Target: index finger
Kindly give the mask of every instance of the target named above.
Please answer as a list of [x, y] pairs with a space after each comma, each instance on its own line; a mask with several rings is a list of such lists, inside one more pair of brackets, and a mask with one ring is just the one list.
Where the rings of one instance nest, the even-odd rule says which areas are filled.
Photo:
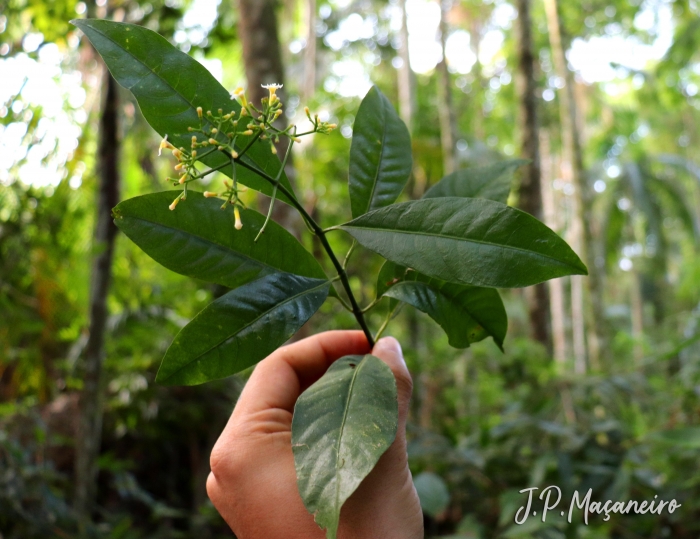
[[315, 335], [280, 348], [258, 364], [241, 394], [234, 413], [250, 414], [269, 409], [282, 409], [292, 413], [296, 402], [301, 392], [321, 377], [335, 360], [347, 355], [370, 353], [370, 347], [363, 332], [358, 331], [330, 331]]

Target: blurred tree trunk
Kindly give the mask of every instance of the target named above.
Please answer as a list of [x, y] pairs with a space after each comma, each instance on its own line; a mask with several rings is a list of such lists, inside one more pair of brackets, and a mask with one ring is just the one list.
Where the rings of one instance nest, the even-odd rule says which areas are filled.
[[486, 85], [483, 74], [483, 67], [480, 60], [481, 45], [483, 34], [483, 22], [474, 17], [470, 26], [470, 48], [475, 58], [475, 62], [472, 71], [474, 81], [472, 84], [472, 100], [475, 106], [473, 107], [474, 113], [472, 126], [474, 137], [479, 141], [484, 141], [486, 137], [484, 126], [483, 96]]
[[308, 103], [316, 91], [316, 0], [307, 0], [306, 5], [306, 50], [304, 53], [304, 102]]
[[409, 43], [409, 37], [407, 23], [406, 0], [399, 0], [399, 5], [401, 12], [402, 22], [400, 32], [400, 43], [399, 53], [402, 63], [398, 71], [398, 84], [399, 104], [400, 114], [410, 133], [413, 133], [413, 121], [416, 109], [415, 80], [413, 73], [410, 66]]
[[80, 398], [79, 434], [76, 441], [75, 488], [75, 508], [84, 526], [88, 523], [96, 492], [97, 469], [96, 462], [99, 453], [102, 429], [102, 411], [103, 401], [102, 376], [105, 328], [107, 320], [107, 297], [110, 284], [114, 245], [117, 229], [112, 220], [111, 210], [119, 202], [120, 164], [120, 146], [118, 120], [119, 97], [117, 84], [105, 68], [104, 83], [105, 93], [99, 125], [99, 142], [97, 160], [99, 164], [96, 225], [92, 251], [94, 255], [91, 277], [89, 337], [85, 348], [82, 372], [84, 385]]
[[[541, 161], [540, 152], [537, 84], [535, 69], [536, 59], [532, 34], [531, 5], [530, 0], [517, 0], [518, 15], [519, 57], [518, 67], [519, 73], [519, 90], [521, 130], [521, 156], [531, 161], [523, 169], [519, 191], [519, 207], [542, 221], [543, 211], [541, 180]], [[542, 343], [551, 352], [552, 347], [550, 326], [549, 297], [547, 283], [543, 283], [526, 289], [531, 335], [534, 339]]]
[[589, 277], [576, 276], [572, 277], [572, 287], [577, 297], [571, 299], [579, 302], [579, 293], [584, 304], [584, 313], [587, 330], [588, 358], [593, 369], [598, 370], [600, 366], [600, 352], [603, 345], [601, 328], [604, 318], [600, 273], [597, 268], [591, 228], [587, 224], [591, 222], [591, 203], [592, 195], [586, 179], [581, 141], [581, 134], [575, 98], [574, 78], [566, 59], [557, 0], [545, 0], [548, 27], [555, 68], [564, 85], [563, 91], [559, 92], [560, 112], [563, 145], [569, 172], [573, 183], [575, 210], [573, 220], [577, 227], [579, 241], [577, 247], [582, 260], [588, 265]]
[[[285, 78], [278, 33], [276, 10], [278, 2], [274, 0], [238, 0], [239, 22], [238, 28], [243, 50], [245, 72], [248, 84], [247, 96], [259, 107], [260, 100], [268, 95], [268, 91], [260, 86], [264, 84], [283, 84]], [[299, 238], [300, 231], [298, 215], [288, 205], [277, 202], [274, 207], [273, 219]], [[285, 171], [293, 186], [294, 174], [293, 161], [290, 156]], [[283, 156], [287, 149], [288, 140], [281, 138], [278, 148], [278, 154]], [[261, 211], [266, 212], [269, 204], [267, 197], [260, 196]], [[283, 89], [277, 92], [282, 102], [286, 104], [287, 91]], [[284, 115], [277, 121], [282, 125]]]
[[630, 286], [631, 298], [631, 310], [632, 332], [634, 343], [633, 353], [635, 362], [638, 366], [644, 357], [643, 337], [644, 335], [644, 306], [642, 292], [642, 280], [638, 270], [634, 269], [632, 273], [632, 281]]
[[[558, 209], [559, 205], [552, 184], [557, 168], [551, 150], [549, 133], [541, 132], [542, 176], [541, 181], [544, 223], [558, 233], [563, 229], [563, 223], [560, 218]], [[553, 279], [548, 281], [550, 298], [551, 327], [553, 351], [553, 355], [556, 362], [561, 365], [565, 365], [568, 355], [568, 351], [566, 331], [566, 313], [564, 283], [564, 279]]]
[[316, 0], [307, 0], [307, 30], [306, 47], [304, 57], [304, 73], [303, 90], [302, 92], [304, 104], [308, 103], [315, 93], [316, 87], [317, 40], [316, 29], [316, 24], [317, 4]]
[[456, 171], [455, 152], [455, 136], [456, 130], [454, 121], [455, 117], [452, 110], [452, 102], [450, 78], [446, 57], [446, 43], [448, 31], [447, 22], [447, 17], [450, 8], [451, 0], [440, 0], [441, 14], [439, 28], [442, 53], [442, 59], [437, 66], [438, 76], [436, 80], [437, 84], [438, 108], [440, 127], [443, 162], [443, 176]]

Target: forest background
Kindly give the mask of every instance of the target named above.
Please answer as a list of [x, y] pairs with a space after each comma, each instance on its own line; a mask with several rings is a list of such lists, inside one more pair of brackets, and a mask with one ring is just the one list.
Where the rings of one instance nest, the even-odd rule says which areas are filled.
[[[181, 277], [159, 266], [111, 227], [110, 209], [119, 200], [165, 188], [171, 160], [157, 157], [158, 137], [144, 121], [132, 96], [113, 82], [90, 45], [68, 21], [88, 16], [147, 25], [199, 60], [230, 90], [241, 84], [260, 97], [260, 83], [281, 82], [287, 120], [303, 124], [306, 104], [340, 129], [302, 144], [288, 173], [309, 212], [322, 223], [347, 218], [346, 179], [352, 124], [361, 98], [374, 82], [396, 104], [413, 137], [414, 169], [403, 199], [417, 198], [447, 173], [518, 157], [531, 160], [514, 174], [510, 203], [536, 215], [567, 239], [588, 265], [591, 277], [559, 279], [531, 289], [504, 293], [510, 330], [502, 354], [491, 340], [457, 351], [425, 315], [402, 311], [389, 329], [402, 343], [415, 384], [409, 427], [409, 457], [430, 537], [489, 538], [696, 538], [700, 530], [700, 170], [695, 151], [700, 145], [700, 3], [696, 0], [281, 0], [96, 0], [1, 0], [0, 5], [0, 537], [209, 538], [232, 536], [205, 495], [209, 453], [245, 382], [246, 374], [196, 387], [164, 387], [153, 384], [158, 364], [175, 333], [224, 288]], [[514, 523], [515, 510], [526, 501], [520, 489], [558, 485], [567, 499], [592, 487], [594, 500], [675, 499], [683, 506], [673, 514], [581, 518]], [[353, 327], [352, 316], [331, 302], [301, 332]], [[375, 284], [354, 278], [351, 284], [361, 298], [372, 300]], [[352, 264], [379, 267], [379, 258], [362, 250]], [[274, 216], [292, 231], [302, 226], [281, 210]], [[95, 481], [87, 472], [93, 459], [99, 471]]]

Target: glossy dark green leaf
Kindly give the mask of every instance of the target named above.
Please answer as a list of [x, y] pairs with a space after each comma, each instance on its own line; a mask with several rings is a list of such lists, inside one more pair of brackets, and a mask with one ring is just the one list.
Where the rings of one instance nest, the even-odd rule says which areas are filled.
[[254, 240], [266, 218], [255, 210], [241, 210], [242, 230], [235, 230], [232, 208], [220, 210], [222, 200], [205, 197], [200, 193], [190, 191], [186, 200], [181, 201], [173, 212], [168, 207], [176, 195], [176, 191], [165, 191], [132, 198], [121, 203], [113, 209], [116, 225], [145, 252], [162, 265], [178, 273], [233, 288], [261, 277], [282, 271], [312, 278], [326, 279], [325, 273], [313, 256], [289, 233], [272, 220], [256, 244]]
[[412, 166], [411, 143], [408, 130], [390, 102], [375, 85], [370, 90], [361, 103], [355, 120], [350, 155], [349, 182], [352, 216], [357, 217], [371, 210], [389, 205], [396, 201], [408, 180]]
[[210, 304], [180, 331], [169, 348], [160, 367], [156, 380], [165, 384], [193, 385], [228, 376], [254, 365], [287, 341], [318, 309], [327, 297], [330, 281], [314, 279], [283, 273], [275, 273], [249, 283], [227, 293]]
[[[196, 109], [200, 105], [205, 112], [209, 110], [240, 111], [241, 107], [235, 100], [231, 100], [230, 94], [200, 63], [171, 45], [165, 38], [146, 28], [132, 24], [120, 23], [105, 20], [85, 19], [71, 22], [82, 30], [103, 58], [110, 71], [119, 84], [132, 92], [149, 124], [161, 135], [168, 135], [169, 141], [177, 147], [190, 148], [192, 133], [188, 132], [188, 127], [199, 127], [199, 120]], [[274, 178], [281, 165], [279, 159], [271, 154], [269, 144], [258, 141], [241, 158]], [[245, 185], [269, 195], [273, 188], [268, 182], [243, 167], [237, 167], [237, 178]], [[212, 167], [225, 163], [228, 158], [218, 150], [201, 160]], [[237, 146], [241, 148], [247, 144], [249, 137], [239, 137]], [[288, 180], [283, 172], [280, 183], [291, 190]], [[221, 169], [227, 176], [232, 176], [232, 167]], [[284, 196], [278, 195], [281, 200], [286, 200]]]
[[524, 212], [497, 202], [484, 199], [445, 197], [406, 202], [375, 210], [341, 226], [360, 243], [387, 259], [444, 281], [490, 287], [523, 287], [561, 276], [587, 273], [586, 267], [564, 240], [538, 220]]
[[409, 304], [429, 315], [443, 328], [448, 337], [449, 344], [456, 348], [465, 348], [492, 335], [497, 345], [503, 350], [503, 342], [507, 332], [507, 315], [498, 291], [494, 289], [449, 283], [428, 277], [407, 269], [399, 282], [394, 284], [384, 292], [384, 295]]
[[502, 161], [484, 166], [469, 168], [457, 171], [444, 177], [424, 194], [423, 198], [454, 197], [484, 198], [500, 202], [505, 204], [509, 196], [514, 172], [529, 161], [520, 159]]
[[302, 394], [296, 403], [292, 426], [292, 441], [299, 492], [308, 511], [314, 515], [317, 524], [327, 530], [328, 539], [336, 538], [340, 512], [342, 505], [374, 467], [380, 457], [392, 443], [396, 434], [398, 419], [397, 391], [394, 376], [387, 365], [373, 355], [360, 356], [346, 356], [333, 363], [324, 376]]
[[448, 508], [451, 497], [446, 484], [441, 477], [431, 472], [422, 472], [414, 478], [414, 485], [418, 494], [423, 512], [433, 518], [435, 518]]

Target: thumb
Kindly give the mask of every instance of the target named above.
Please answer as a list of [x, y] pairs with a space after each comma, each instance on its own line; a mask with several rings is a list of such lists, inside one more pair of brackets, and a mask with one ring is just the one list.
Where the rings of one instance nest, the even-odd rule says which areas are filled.
[[399, 412], [399, 425], [403, 430], [405, 427], [413, 385], [411, 376], [406, 365], [399, 342], [394, 337], [384, 337], [377, 342], [372, 351], [372, 355], [376, 356], [389, 366], [393, 373], [396, 380]]

